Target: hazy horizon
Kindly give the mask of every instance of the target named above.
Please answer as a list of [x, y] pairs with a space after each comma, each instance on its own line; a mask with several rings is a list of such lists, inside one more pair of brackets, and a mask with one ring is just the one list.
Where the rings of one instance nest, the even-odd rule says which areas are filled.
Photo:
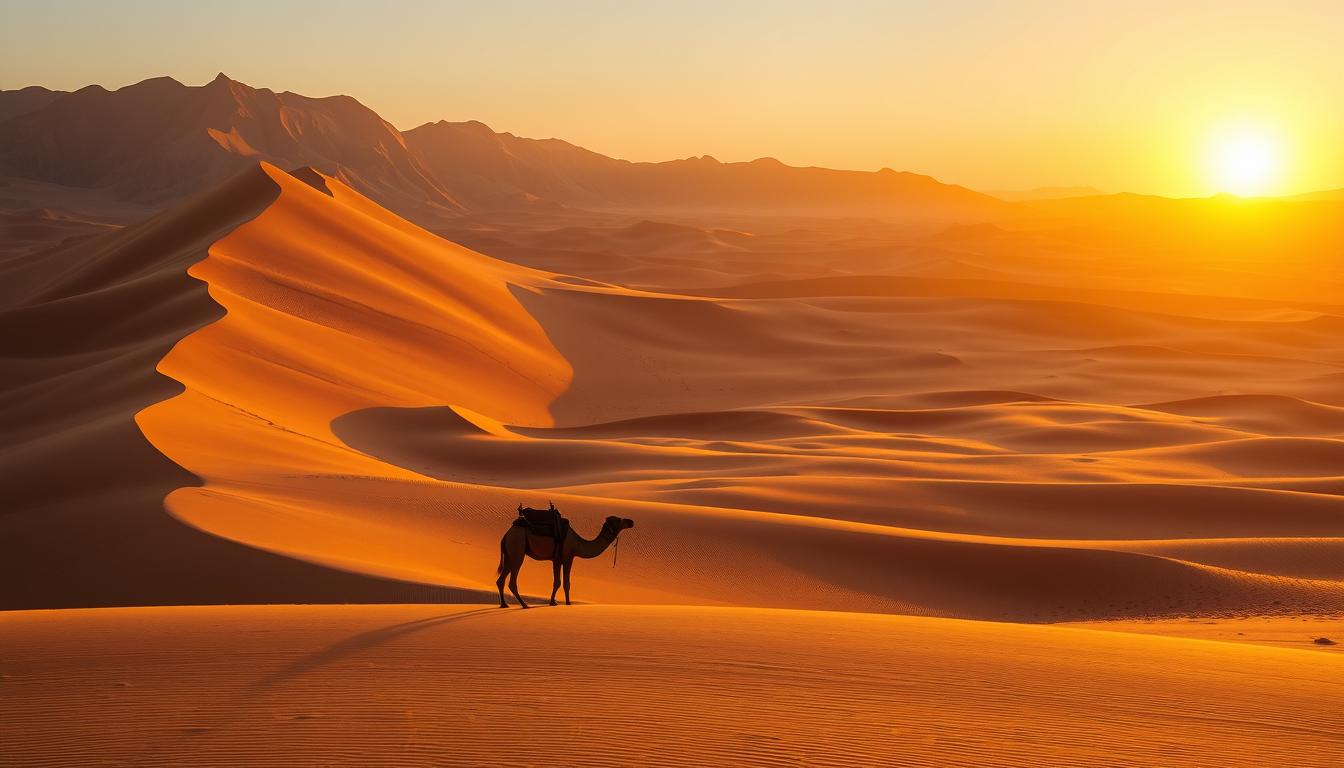
[[1208, 171], [1207, 150], [1220, 133], [1246, 126], [1274, 142], [1275, 166], [1254, 193], [1288, 195], [1344, 187], [1344, 151], [1332, 139], [1344, 126], [1344, 72], [1329, 33], [1344, 24], [1344, 6], [1320, 1], [1237, 8], [1207, 2], [1139, 3], [1106, 10], [1041, 1], [1002, 7], [988, 2], [960, 2], [929, 8], [908, 4], [845, 3], [846, 12], [820, 15], [804, 4], [633, 6], [606, 3], [473, 6], [401, 2], [373, 15], [350, 3], [239, 4], [231, 13], [202, 20], [198, 10], [155, 1], [138, 3], [134, 13], [89, 2], [60, 2], [9, 10], [11, 21], [0, 34], [0, 89], [38, 85], [65, 91], [93, 84], [113, 89], [161, 75], [199, 86], [220, 71], [250, 85], [312, 96], [351, 95], [403, 130], [428, 122], [475, 120], [520, 136], [561, 139], [610, 156], [642, 162], [707, 155], [729, 163], [769, 156], [793, 165], [869, 170], [890, 167], [981, 190], [1088, 186], [1103, 190], [1185, 197], [1230, 191]]

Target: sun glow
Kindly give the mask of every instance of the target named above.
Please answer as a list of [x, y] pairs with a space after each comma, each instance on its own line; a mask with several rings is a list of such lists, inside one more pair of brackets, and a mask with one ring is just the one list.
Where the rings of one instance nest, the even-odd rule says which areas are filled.
[[1241, 196], [1267, 195], [1280, 181], [1283, 168], [1283, 145], [1281, 139], [1271, 131], [1261, 126], [1241, 124], [1226, 127], [1214, 134], [1209, 144], [1208, 163], [1211, 180], [1217, 190]]

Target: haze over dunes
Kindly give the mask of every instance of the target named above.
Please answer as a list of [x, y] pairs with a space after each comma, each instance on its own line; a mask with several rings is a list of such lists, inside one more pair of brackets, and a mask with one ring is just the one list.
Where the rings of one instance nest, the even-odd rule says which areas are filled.
[[[516, 761], [479, 731], [533, 693], [535, 669], [500, 671], [499, 659], [558, 655], [554, 685], [590, 683], [567, 711], [550, 698], [537, 705], [574, 750], [594, 731], [621, 739], [578, 763], [701, 763], [741, 759], [944, 764], [950, 754], [988, 765], [1135, 763], [1256, 765], [1294, 743], [1299, 764], [1327, 766], [1342, 755], [1338, 715], [1318, 705], [1336, 694], [1340, 656], [1294, 622], [1333, 628], [1344, 614], [1344, 281], [1332, 267], [1344, 242], [1344, 201], [1031, 194], [1013, 202], [909, 173], [794, 168], [775, 161], [626, 163], [558, 140], [523, 139], [476, 123], [430, 123], [403, 133], [348, 96], [318, 99], [250, 87], [221, 76], [199, 88], [160, 78], [118, 90], [0, 92], [0, 355], [4, 356], [0, 482], [11, 490], [0, 523], [0, 609], [26, 609], [1, 614], [4, 722], [22, 722], [25, 762], [60, 765], [88, 756], [49, 715], [92, 691], [126, 685], [87, 727], [122, 762], [265, 761], [268, 749], [313, 764], [399, 752], [405, 763]], [[373, 603], [492, 603], [500, 537], [518, 504], [549, 500], [590, 536], [607, 514], [638, 519], [612, 569], [605, 558], [576, 567], [575, 598], [608, 605], [515, 614]], [[1137, 635], [1131, 629], [1187, 634], [1193, 620], [1219, 640], [1249, 621], [1280, 648]], [[760, 733], [783, 722], [808, 735], [855, 728], [855, 739], [813, 740]], [[237, 639], [254, 655], [246, 671], [209, 662]], [[193, 690], [238, 700], [225, 712], [190, 711]], [[524, 568], [524, 594], [548, 594], [549, 568]], [[988, 623], [1081, 621], [1126, 633]], [[1193, 718], [1182, 737], [1139, 738], [1184, 716]], [[713, 722], [730, 714], [749, 724], [750, 745]], [[605, 722], [619, 697], [636, 701], [627, 721]], [[665, 723], [667, 731], [639, 740], [640, 721]], [[1034, 738], [1009, 743], [1026, 711]], [[240, 747], [242, 729], [266, 737]]]

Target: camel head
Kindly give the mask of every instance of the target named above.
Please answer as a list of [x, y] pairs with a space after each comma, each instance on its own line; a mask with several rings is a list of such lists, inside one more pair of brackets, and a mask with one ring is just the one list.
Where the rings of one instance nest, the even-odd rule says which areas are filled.
[[622, 518], [615, 516], [608, 516], [605, 520], [603, 528], [618, 534], [620, 531], [633, 528], [635, 524], [633, 520], [626, 518]]

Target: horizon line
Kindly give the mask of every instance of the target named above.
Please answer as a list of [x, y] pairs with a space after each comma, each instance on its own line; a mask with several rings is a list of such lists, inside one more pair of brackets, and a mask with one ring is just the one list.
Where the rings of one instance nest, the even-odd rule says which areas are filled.
[[[885, 172], [921, 176], [945, 185], [958, 187], [1011, 203], [1048, 202], [1058, 200], [1127, 196], [1173, 200], [1213, 200], [1307, 202], [1320, 202], [1305, 198], [1344, 190], [1344, 185], [1293, 191], [1272, 195], [1242, 195], [1227, 191], [1219, 191], [1204, 195], [1174, 195], [1131, 190], [1107, 191], [1087, 182], [1039, 184], [1019, 187], [984, 187], [946, 180], [938, 175], [912, 170], [899, 170], [886, 166], [873, 169], [790, 163], [768, 154], [748, 159], [723, 160], [709, 153], [656, 160], [634, 160], [605, 153], [557, 136], [527, 136], [499, 130], [485, 121], [474, 118], [456, 121], [443, 118], [423, 122], [410, 128], [402, 128], [386, 118], [377, 110], [352, 94], [342, 93], [314, 96], [289, 90], [278, 90], [265, 86], [256, 86], [233, 77], [220, 70], [212, 79], [198, 85], [186, 83], [171, 75], [158, 75], [112, 87], [97, 83], [91, 83], [72, 90], [65, 90], [35, 83], [10, 89], [0, 88], [0, 92], [14, 92], [35, 88], [54, 93], [72, 94], [91, 88], [113, 93], [155, 80], [166, 80], [186, 88], [204, 88], [221, 79], [256, 90], [315, 99], [349, 98], [373, 112], [400, 133], [436, 124], [462, 125], [476, 123], [495, 133], [529, 141], [558, 141], [615, 160], [637, 164], [657, 164], [698, 160], [708, 160], [722, 164], [748, 164], [767, 161], [799, 169], [817, 169], [841, 172], [876, 174]], [[1087, 194], [1020, 200], [1003, 198], [998, 195], [1087, 188], [1095, 192]]]

